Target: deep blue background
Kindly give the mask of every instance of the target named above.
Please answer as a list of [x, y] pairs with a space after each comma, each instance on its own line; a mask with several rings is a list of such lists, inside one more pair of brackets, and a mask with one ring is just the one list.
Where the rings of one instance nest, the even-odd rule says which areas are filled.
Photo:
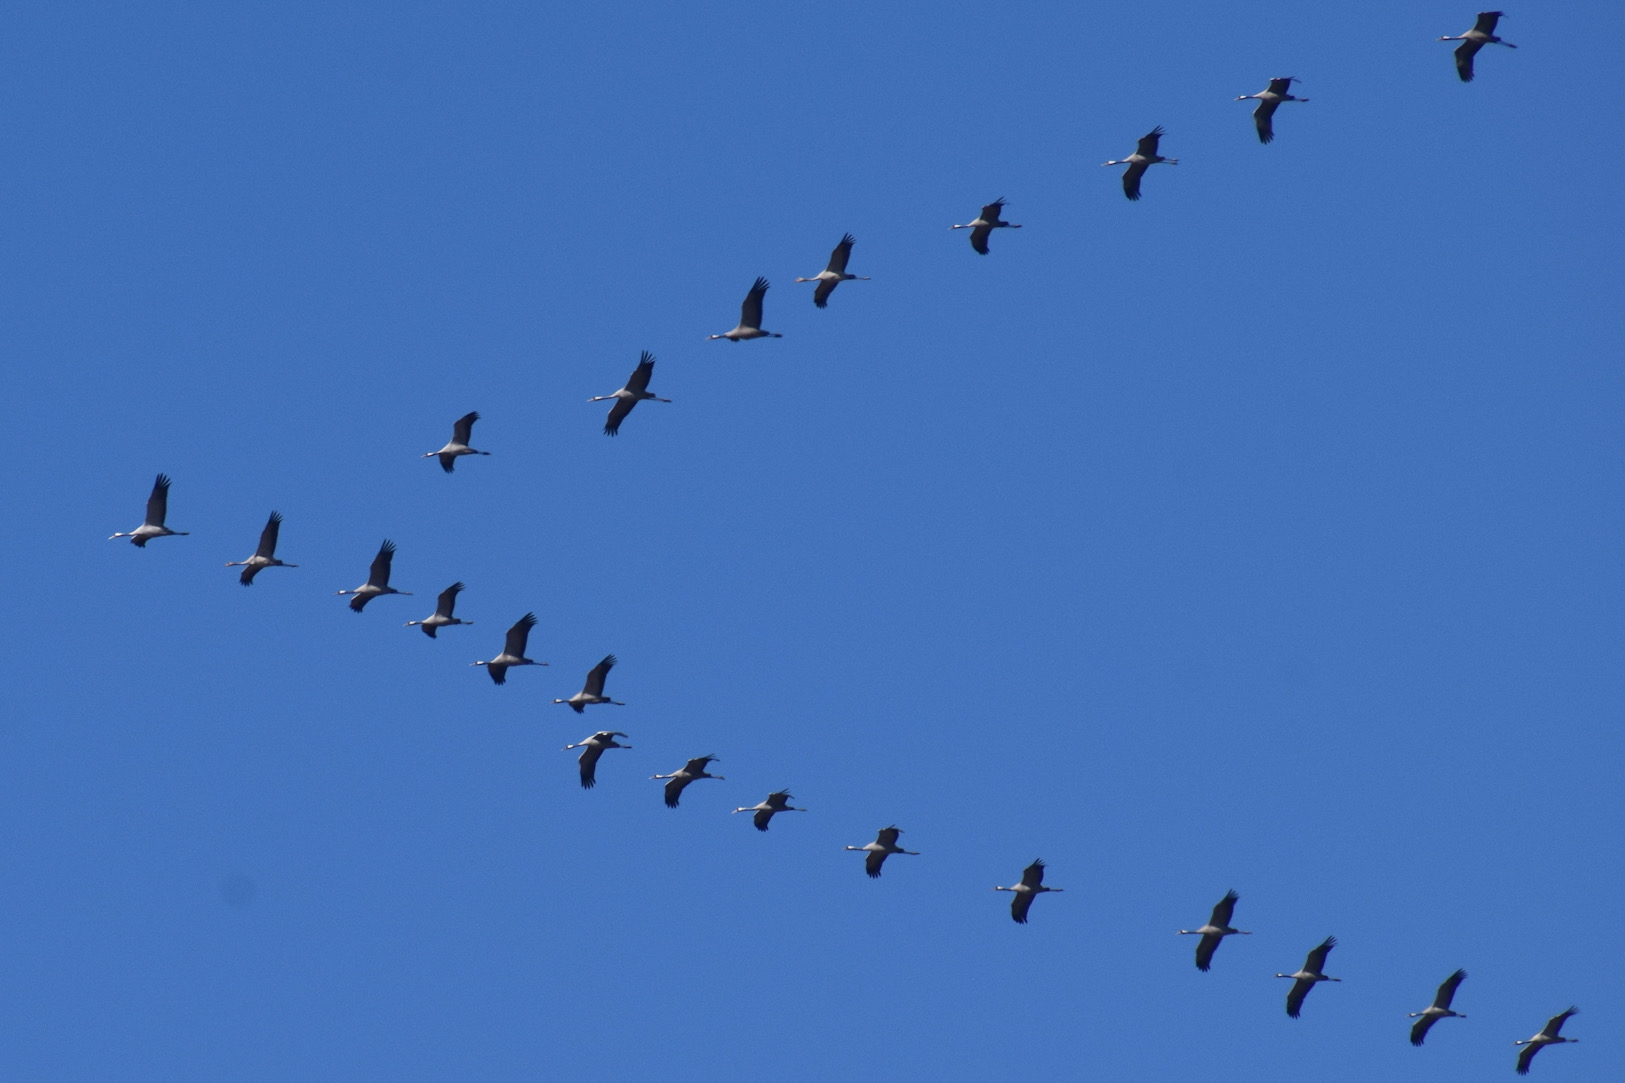
[[[1550, 2], [1512, 11], [1465, 87], [1438, 37], [1472, 25], [1467, 7], [1381, 0], [1360, 7], [1146, 0], [1124, 5], [706, 4], [13, 4], [0, 47], [8, 530], [0, 534], [8, 609], [0, 754], [0, 1075], [39, 1080], [990, 1078], [1477, 1081], [1509, 1073], [1518, 1039], [1573, 1002], [1584, 1047], [1543, 1053], [1540, 1077], [1590, 1080], [1619, 1069], [1625, 1007], [1613, 943], [1621, 888], [1622, 432], [1619, 4]], [[619, 388], [644, 348], [658, 355], [654, 391], [612, 441], [587, 397]], [[1179, 167], [1153, 167], [1137, 205], [1100, 166], [1159, 123]], [[173, 474], [170, 525], [193, 533], [137, 550], [106, 535], [135, 527], [154, 473]], [[534, 608], [533, 658], [499, 690], [469, 666]], [[1200, 975], [1188, 928], [1233, 886], [1243, 929]], [[356, 586], [384, 536], [399, 543], [393, 597], [356, 616], [332, 592]], [[1288, 971], [1328, 932], [1342, 941], [1298, 1023], [1281, 1012]], [[248, 556], [270, 508], [286, 515], [278, 568], [244, 591], [222, 563]], [[585, 793], [562, 746], [602, 725], [632, 734]], [[872, 883], [842, 849], [895, 821], [913, 850]], [[1415, 1051], [1406, 1019], [1458, 965], [1472, 972], [1447, 1020]], [[1261, 147], [1241, 95], [1284, 73], [1305, 80]], [[765, 343], [716, 343], [756, 274], [770, 276]], [[819, 312], [802, 284], [848, 230], [858, 274]], [[709, 751], [722, 774], [667, 811], [650, 776]], [[1059, 887], [1017, 928], [999, 894], [1038, 855]], [[984, 259], [947, 227], [1002, 194], [1013, 222]], [[781, 786], [810, 809], [760, 835], [728, 811]], [[448, 476], [422, 458], [472, 408], [480, 457]], [[551, 706], [609, 651], [619, 709]], [[403, 627], [458, 578], [466, 627], [431, 640]]]

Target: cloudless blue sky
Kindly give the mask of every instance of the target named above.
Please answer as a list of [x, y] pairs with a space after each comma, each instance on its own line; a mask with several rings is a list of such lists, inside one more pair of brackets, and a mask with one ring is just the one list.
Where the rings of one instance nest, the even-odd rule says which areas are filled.
[[[1476, 1081], [1510, 1074], [1518, 1039], [1573, 1002], [1578, 1045], [1542, 1053], [1535, 1077], [1601, 1080], [1625, 1064], [1625, 1001], [1618, 970], [1625, 634], [1620, 116], [1625, 7], [1593, 1], [1515, 7], [1464, 86], [1439, 35], [1468, 30], [1473, 6], [1376, 0], [1355, 10], [1315, 4], [857, 4], [14, 3], [0, 34], [3, 394], [10, 407], [0, 855], [0, 1075], [12, 1080], [973, 1079]], [[620, 387], [643, 349], [658, 355], [653, 390], [611, 441], [592, 397]], [[1202, 975], [1182, 937], [1232, 887], [1241, 928]], [[497, 689], [478, 668], [527, 609], [539, 615], [528, 668]], [[1168, 156], [1129, 204], [1109, 160], [1160, 123]], [[1304, 79], [1264, 147], [1237, 96], [1288, 73]], [[169, 537], [140, 550], [106, 536], [136, 526], [157, 472], [173, 475]], [[1329, 933], [1341, 941], [1296, 1023], [1277, 980]], [[385, 536], [399, 544], [392, 597], [355, 616], [344, 603]], [[996, 893], [1037, 856], [1057, 887], [1019, 928]], [[1423, 1050], [1407, 1044], [1408, 1019], [1457, 966], [1471, 975]], [[754, 277], [769, 276], [765, 342], [717, 343]], [[584, 792], [566, 745], [602, 726], [631, 734]], [[803, 284], [850, 230], [855, 274], [820, 312]], [[727, 781], [695, 783], [672, 812], [649, 777], [711, 752]], [[980, 258], [950, 226], [1001, 194], [1013, 222]], [[275, 507], [286, 561], [244, 591], [235, 574]], [[760, 834], [728, 811], [784, 786], [808, 809]], [[911, 850], [872, 883], [849, 852], [894, 822]], [[472, 409], [482, 456], [447, 475], [425, 458]], [[608, 652], [618, 707], [555, 707]], [[468, 628], [407, 630], [456, 579]]]

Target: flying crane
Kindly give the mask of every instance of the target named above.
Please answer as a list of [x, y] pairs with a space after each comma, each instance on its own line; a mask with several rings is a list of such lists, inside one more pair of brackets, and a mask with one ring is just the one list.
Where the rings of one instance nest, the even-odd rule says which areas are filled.
[[495, 684], [505, 685], [507, 671], [510, 667], [528, 665], [548, 665], [525, 657], [529, 633], [538, 621], [533, 612], [528, 612], [506, 631], [504, 650], [493, 659], [474, 661], [471, 666], [485, 666]]
[[1454, 52], [1456, 69], [1461, 82], [1471, 82], [1474, 78], [1474, 57], [1485, 44], [1498, 44], [1513, 48], [1517, 47], [1512, 43], [1504, 41], [1494, 34], [1499, 20], [1505, 12], [1496, 11], [1478, 12], [1474, 27], [1463, 34], [1454, 36], [1440, 36], [1439, 41], [1461, 41], [1462, 43]]
[[984, 255], [989, 254], [988, 240], [992, 230], [998, 228], [1024, 228], [1020, 225], [1002, 220], [1001, 215], [1006, 202], [1002, 196], [982, 207], [978, 217], [969, 223], [952, 225], [950, 230], [971, 229], [970, 244], [977, 253]]
[[458, 594], [466, 588], [460, 580], [438, 594], [436, 610], [430, 617], [420, 621], [407, 621], [405, 627], [419, 626], [425, 634], [431, 638], [437, 638], [437, 630], [442, 627], [457, 625], [471, 625], [475, 622], [460, 619], [452, 616]]
[[724, 339], [735, 342], [766, 337], [784, 337], [780, 334], [766, 331], [761, 328], [763, 305], [766, 291], [770, 288], [770, 284], [766, 278], [758, 276], [742, 304], [740, 322], [735, 328], [727, 332], [708, 336], [709, 340]]
[[619, 731], [600, 731], [581, 741], [565, 746], [564, 750], [568, 751], [579, 747], [584, 749], [578, 760], [582, 788], [591, 789], [596, 785], [595, 771], [599, 759], [605, 750], [614, 748], [629, 749], [633, 746], [619, 744], [613, 738], [629, 736]]
[[244, 569], [240, 574], [240, 583], [245, 586], [251, 585], [256, 575], [266, 567], [298, 567], [275, 558], [275, 553], [282, 516], [273, 509], [262, 532], [255, 554], [246, 560], [239, 562], [226, 562], [226, 567], [240, 566]]
[[1272, 119], [1274, 114], [1281, 102], [1308, 102], [1308, 98], [1300, 98], [1289, 93], [1290, 84], [1298, 80], [1294, 77], [1276, 77], [1271, 79], [1265, 90], [1255, 94], [1239, 96], [1234, 100], [1239, 101], [1257, 99], [1260, 103], [1253, 113], [1257, 134], [1261, 143], [1270, 144], [1274, 138]]
[[1021, 882], [1013, 886], [995, 886], [995, 891], [1007, 891], [1015, 893], [1011, 906], [1011, 917], [1017, 924], [1024, 924], [1028, 922], [1028, 912], [1037, 895], [1044, 892], [1059, 892], [1064, 890], [1043, 885], [1045, 863], [1040, 859], [1036, 859], [1024, 869]]
[[166, 474], [160, 473], [157, 477], [148, 499], [145, 519], [142, 525], [130, 532], [120, 532], [110, 536], [108, 540], [126, 537], [137, 547], [145, 547], [148, 541], [156, 537], [186, 535], [190, 532], [171, 530], [165, 526], [168, 492], [172, 481]]
[[758, 831], [766, 832], [773, 816], [779, 813], [808, 810], [789, 806], [788, 801], [793, 799], [793, 795], [787, 790], [771, 792], [766, 799], [756, 805], [734, 809], [732, 813], [747, 812], [754, 812], [753, 823]]
[[368, 581], [354, 590], [342, 590], [335, 593], [340, 596], [351, 595], [349, 607], [359, 614], [371, 600], [384, 594], [398, 594], [410, 596], [411, 592], [399, 591], [389, 586], [392, 562], [396, 548], [393, 542], [386, 539], [370, 565]]
[[608, 655], [589, 671], [582, 690], [568, 699], [553, 699], [554, 704], [567, 704], [578, 714], [584, 713], [585, 705], [603, 704], [626, 705], [609, 698], [603, 692], [606, 678], [610, 670], [618, 663], [615, 655]]
[[469, 446], [473, 424], [481, 418], [478, 412], [471, 412], [456, 420], [451, 441], [439, 450], [425, 453], [422, 457], [438, 457], [443, 470], [448, 474], [453, 472], [455, 461], [458, 457], [466, 455], [490, 455], [490, 452], [478, 450]]
[[886, 858], [892, 854], [906, 854], [919, 857], [917, 852], [905, 850], [897, 845], [897, 840], [902, 831], [895, 826], [889, 826], [880, 830], [875, 841], [861, 846], [844, 846], [845, 850], [866, 852], [865, 869], [869, 878], [879, 878]]
[[1214, 906], [1208, 923], [1195, 930], [1178, 930], [1179, 935], [1198, 935], [1203, 938], [1197, 944], [1195, 959], [1196, 967], [1203, 972], [1209, 971], [1214, 953], [1224, 937], [1230, 935], [1251, 935], [1249, 931], [1241, 930], [1231, 926], [1234, 908], [1240, 896], [1232, 889]]
[[1275, 977], [1295, 979], [1295, 983], [1288, 993], [1286, 1004], [1287, 1014], [1293, 1019], [1299, 1018], [1304, 999], [1317, 982], [1339, 981], [1343, 979], [1328, 976], [1323, 973], [1326, 957], [1338, 941], [1334, 936], [1328, 936], [1322, 943], [1310, 951], [1302, 968], [1293, 974], [1277, 973]]
[[1159, 163], [1178, 164], [1178, 159], [1163, 157], [1158, 151], [1160, 139], [1165, 133], [1163, 128], [1159, 126], [1138, 141], [1136, 152], [1123, 159], [1104, 162], [1102, 166], [1129, 165], [1123, 176], [1124, 193], [1129, 200], [1137, 202], [1140, 198], [1141, 179], [1150, 165]]
[[656, 774], [652, 779], [667, 780], [667, 784], [664, 788], [665, 803], [668, 808], [677, 808], [683, 791], [690, 783], [699, 779], [711, 779], [724, 780], [723, 776], [709, 774], [706, 769], [710, 763], [719, 761], [713, 754], [690, 759], [682, 768], [669, 774]]
[[647, 390], [656, 358], [646, 349], [641, 355], [640, 362], [622, 389], [607, 395], [590, 398], [588, 402], [614, 400], [603, 429], [604, 434], [617, 436], [621, 424], [639, 401], [648, 400], [670, 403], [669, 399], [662, 398]]
[[813, 297], [816, 308], [826, 308], [830, 296], [841, 281], [856, 280], [871, 280], [866, 276], [858, 276], [847, 273], [846, 269], [855, 238], [847, 232], [833, 250], [825, 270], [812, 277], [797, 277], [795, 283], [817, 282]]

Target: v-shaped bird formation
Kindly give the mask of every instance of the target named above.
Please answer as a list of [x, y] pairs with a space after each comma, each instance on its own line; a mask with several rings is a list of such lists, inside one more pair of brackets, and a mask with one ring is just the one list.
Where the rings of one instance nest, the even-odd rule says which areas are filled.
[[[612, 403], [601, 431], [617, 437], [639, 401], [672, 402], [650, 391], [656, 356], [645, 349], [621, 389], [586, 400]], [[1197, 936], [1194, 965], [1203, 973], [1212, 972], [1217, 952], [1226, 937], [1254, 935], [1232, 924], [1240, 895], [1231, 889], [1213, 907], [1208, 921], [1197, 928], [1177, 930], [1179, 935]], [[1338, 938], [1328, 935], [1310, 950], [1298, 970], [1273, 975], [1293, 982], [1285, 997], [1286, 1015], [1300, 1020], [1308, 997], [1318, 984], [1344, 981], [1324, 971]], [[549, 664], [527, 656], [530, 635], [539, 623], [534, 612], [527, 612], [508, 628], [499, 654], [469, 664], [484, 668], [496, 686], [505, 686], [511, 669]], [[1160, 124], [1138, 139], [1134, 153], [1102, 164], [1127, 167], [1120, 177], [1125, 198], [1140, 202], [1150, 166], [1180, 162], [1161, 153], [1165, 130]], [[353, 589], [336, 591], [357, 615], [383, 595], [411, 595], [390, 585], [397, 546], [385, 539], [372, 560], [365, 583]], [[1495, 35], [1503, 11], [1479, 12], [1472, 30], [1437, 40], [1461, 42], [1453, 53], [1460, 82], [1473, 81], [1475, 57], [1488, 44], [1516, 47]], [[823, 271], [794, 281], [814, 284], [813, 306], [824, 311], [840, 283], [872, 279], [847, 272], [857, 238], [845, 231], [835, 245]], [[757, 276], [742, 301], [737, 326], [707, 338], [738, 343], [785, 336], [763, 327], [769, 279]], [[1258, 102], [1251, 116], [1259, 143], [1275, 143], [1275, 117], [1281, 104], [1309, 101], [1290, 92], [1296, 76], [1276, 76], [1259, 92], [1234, 98]], [[155, 538], [188, 535], [167, 526], [171, 477], [159, 473], [148, 496], [144, 521], [134, 530], [112, 534], [142, 548]], [[1411, 1014], [1410, 1044], [1421, 1048], [1432, 1027], [1444, 1018], [1468, 1018], [1452, 1007], [1468, 972], [1458, 968], [1441, 983], [1431, 1006]], [[1010, 915], [1015, 924], [1028, 925], [1038, 895], [1064, 891], [1045, 883], [1047, 863], [1035, 859], [1023, 869], [1019, 882], [993, 890], [1012, 893]], [[284, 516], [272, 510], [252, 556], [225, 565], [240, 568], [239, 582], [246, 587], [266, 568], [299, 568], [276, 557]], [[552, 701], [583, 715], [588, 707], [627, 705], [606, 694], [606, 682], [619, 660], [609, 653], [588, 671], [580, 691]], [[627, 733], [602, 729], [563, 750], [578, 750], [579, 785], [585, 790], [597, 788], [599, 762], [606, 751], [633, 748], [616, 740]], [[720, 758], [707, 755], [691, 757], [676, 771], [649, 777], [663, 782], [664, 804], [676, 810], [693, 782], [726, 780], [708, 769]], [[493, 454], [470, 445], [479, 413], [471, 410], [453, 421], [451, 441], [421, 457], [437, 459], [445, 474], [452, 475], [460, 458]], [[994, 230], [1024, 228], [1003, 218], [1007, 202], [1002, 196], [982, 206], [976, 218], [949, 228], [968, 231], [972, 251], [987, 257]], [[879, 829], [873, 842], [843, 848], [865, 854], [864, 872], [876, 880], [892, 855], [920, 856], [898, 844], [903, 830], [893, 825]], [[465, 583], [458, 581], [443, 589], [430, 616], [404, 623], [437, 640], [440, 629], [475, 624], [454, 614]], [[1546, 1046], [1577, 1041], [1561, 1035], [1562, 1025], [1578, 1011], [1572, 1007], [1554, 1017], [1533, 1037], [1518, 1041], [1517, 1073], [1526, 1074], [1535, 1055]], [[775, 816], [809, 810], [791, 805], [791, 791], [778, 788], [757, 804], [732, 808], [732, 813], [751, 813], [756, 831], [766, 834]], [[1335, 1011], [1338, 1005], [1329, 1002], [1315, 1011]]]

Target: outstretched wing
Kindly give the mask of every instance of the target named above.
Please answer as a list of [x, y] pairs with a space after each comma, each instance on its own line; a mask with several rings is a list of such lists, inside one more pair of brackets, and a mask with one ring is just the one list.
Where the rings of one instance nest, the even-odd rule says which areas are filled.
[[1271, 93], [1279, 95], [1285, 95], [1289, 93], [1290, 85], [1295, 80], [1294, 77], [1276, 77], [1271, 79], [1267, 88], [1267, 93]]
[[741, 327], [761, 329], [764, 297], [771, 284], [763, 277], [758, 277], [744, 300], [741, 310]]
[[757, 830], [764, 832], [768, 830], [770, 822], [775, 812], [770, 809], [764, 809], [756, 812], [753, 818], [753, 823]]
[[1554, 1038], [1559, 1035], [1563, 1025], [1570, 1016], [1578, 1013], [1578, 1009], [1572, 1006], [1562, 1013], [1551, 1018], [1541, 1032], [1544, 1035]]
[[1157, 156], [1160, 139], [1165, 133], [1163, 127], [1159, 126], [1137, 141], [1137, 153], [1148, 158]]
[[453, 442], [467, 447], [471, 440], [471, 432], [473, 424], [481, 417], [477, 412], [471, 412], [459, 418], [454, 424]]
[[[452, 618], [457, 596], [466, 586], [460, 581], [451, 585], [439, 594], [437, 600], [436, 615], [443, 618]], [[433, 635], [432, 629], [426, 629]]]
[[856, 239], [848, 232], [832, 251], [830, 259], [826, 269], [836, 274], [845, 274], [852, 247]]
[[622, 423], [635, 406], [638, 400], [631, 397], [617, 397], [607, 416], [603, 431], [607, 435], [616, 436]]
[[161, 473], [156, 476], [155, 483], [148, 500], [145, 521], [145, 525], [163, 527], [167, 512], [167, 500], [171, 479], [165, 474]]
[[1469, 40], [1464, 42], [1454, 51], [1455, 63], [1459, 78], [1464, 82], [1471, 82], [1474, 78], [1474, 58], [1476, 54], [1482, 47], [1482, 42]]
[[506, 633], [504, 653], [517, 658], [524, 657], [530, 631], [538, 623], [534, 613], [527, 613], [516, 622]]
[[1015, 892], [1012, 900], [1011, 909], [1012, 918], [1016, 923], [1023, 924], [1027, 923], [1029, 911], [1036, 893], [1028, 892]]
[[[388, 586], [392, 564], [392, 559], [396, 549], [393, 542], [386, 539], [371, 564], [369, 574], [368, 585], [373, 587], [384, 588]], [[351, 606], [359, 611], [359, 607], [353, 601]]]
[[1239, 899], [1239, 895], [1231, 889], [1213, 908], [1210, 920], [1211, 925], [1222, 928], [1228, 928], [1232, 920], [1235, 904]]
[[1325, 962], [1330, 950], [1335, 947], [1337, 942], [1335, 937], [1329, 936], [1308, 954], [1305, 965], [1305, 969], [1313, 973], [1323, 973]]
[[1428, 1032], [1436, 1021], [1441, 1017], [1436, 1015], [1424, 1014], [1411, 1026], [1410, 1041], [1413, 1046], [1422, 1046]]
[[681, 794], [691, 780], [687, 776], [670, 779], [664, 788], [665, 803], [667, 807], [674, 808], [678, 807]]
[[823, 308], [827, 307], [828, 300], [836, 287], [839, 283], [839, 279], [830, 278], [819, 280], [814, 292], [813, 299], [816, 307]]
[[1202, 971], [1209, 971], [1214, 953], [1224, 937], [1214, 934], [1203, 934], [1197, 946], [1195, 959], [1197, 968]]
[[597, 763], [604, 750], [603, 746], [595, 742], [587, 744], [578, 760], [580, 772], [581, 787], [589, 789], [596, 785], [595, 771]]
[[1505, 13], [1498, 11], [1477, 12], [1475, 30], [1485, 34], [1493, 36], [1499, 20]]
[[1125, 195], [1130, 201], [1138, 201], [1141, 197], [1140, 191], [1141, 179], [1148, 167], [1148, 161], [1137, 161], [1130, 164], [1123, 176], [1123, 187]]
[[280, 525], [283, 519], [278, 512], [272, 511], [266, 525], [262, 531], [256, 552], [256, 556], [267, 559], [273, 559], [278, 539]]
[[866, 857], [865, 863], [866, 874], [871, 878], [880, 878], [882, 867], [888, 855], [885, 851], [870, 851]]
[[1516, 1068], [1517, 1074], [1524, 1075], [1528, 1074], [1531, 1062], [1534, 1056], [1543, 1046], [1537, 1044], [1525, 1045], [1518, 1058]]
[[1279, 105], [1278, 101], [1267, 100], [1260, 103], [1253, 115], [1258, 136], [1261, 143], [1268, 144], [1272, 142], [1274, 137], [1273, 133], [1272, 118]]
[[652, 374], [655, 358], [649, 351], [643, 351], [638, 365], [627, 381], [625, 389], [640, 395], [646, 391]]
[[1452, 974], [1439, 986], [1433, 1006], [1442, 1009], [1449, 1009], [1458, 987], [1468, 974], [1464, 969], [1459, 969]]
[[1005, 199], [1001, 197], [982, 208], [979, 217], [983, 221], [991, 224], [998, 221], [1006, 204]]
[[608, 655], [589, 672], [584, 685], [584, 691], [589, 695], [596, 697], [602, 697], [606, 678], [610, 670], [618, 663], [615, 655]]
[[1036, 888], [1042, 885], [1044, 874], [1045, 864], [1038, 858], [1023, 871], [1021, 883], [1030, 888]]
[[991, 233], [992, 226], [985, 224], [974, 227], [971, 231], [970, 238], [971, 245], [976, 252], [983, 255], [989, 254], [988, 239]]
[[1289, 1016], [1295, 1019], [1300, 1017], [1301, 1008], [1307, 994], [1313, 987], [1315, 983], [1307, 980], [1300, 979], [1295, 981], [1287, 996], [1286, 1011]]
[[883, 846], [888, 847], [895, 847], [901, 831], [893, 825], [880, 830], [877, 835], [877, 842]]

